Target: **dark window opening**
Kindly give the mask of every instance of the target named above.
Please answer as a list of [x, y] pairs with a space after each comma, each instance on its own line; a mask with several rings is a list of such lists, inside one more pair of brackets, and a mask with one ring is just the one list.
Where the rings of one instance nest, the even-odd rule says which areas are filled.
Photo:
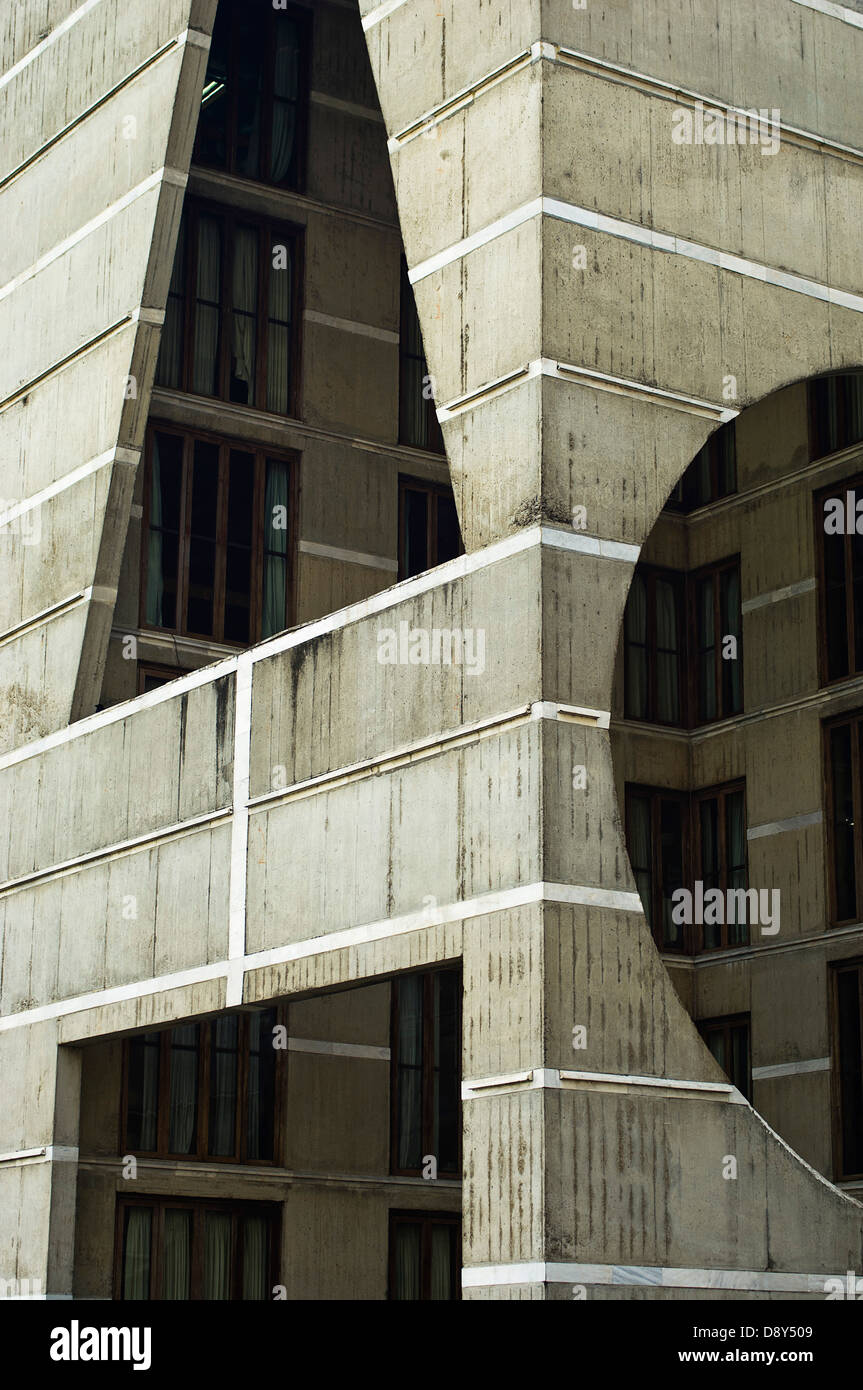
[[405, 976], [392, 982], [392, 1141], [391, 1168], [394, 1173], [420, 1176], [432, 1158], [438, 1175], [458, 1176], [461, 1166], [461, 973], [457, 970], [441, 970]]
[[424, 572], [458, 556], [464, 552], [456, 507], [451, 489], [419, 479], [400, 477], [399, 482], [399, 579], [405, 579]]
[[810, 455], [812, 459], [818, 459], [863, 441], [863, 372], [850, 372], [819, 378], [808, 382], [810, 437]]
[[262, 1203], [191, 1200], [180, 1198], [137, 1197], [118, 1200], [115, 1282], [115, 1298], [123, 1300], [224, 1300], [269, 1301], [277, 1281], [278, 1259], [279, 1211], [275, 1205]]
[[835, 967], [833, 971], [833, 1087], [834, 1109], [834, 1161], [837, 1179], [858, 1179], [863, 1177], [863, 1029], [861, 1015], [863, 966], [858, 962]]
[[419, 318], [413, 288], [408, 277], [407, 265], [403, 259], [401, 287], [400, 376], [399, 411], [399, 440], [402, 444], [440, 454], [445, 452], [443, 437], [437, 415], [432, 382], [425, 355]]
[[827, 684], [863, 672], [863, 534], [857, 534], [857, 499], [863, 500], [863, 476], [833, 484], [815, 495], [816, 550], [818, 555], [820, 616], [819, 631], [821, 682]]
[[457, 1214], [392, 1211], [390, 1215], [390, 1257], [389, 1300], [426, 1301], [451, 1301], [461, 1299], [461, 1220]]
[[712, 503], [737, 492], [736, 429], [733, 421], [717, 429], [696, 456], [666, 502], [666, 509], [687, 513], [699, 507]]
[[738, 1015], [699, 1021], [697, 1027], [709, 1050], [731, 1082], [747, 1100], [752, 1101], [751, 1073], [750, 1020], [748, 1015]]
[[863, 775], [863, 713], [858, 712], [831, 722], [824, 727], [827, 796], [827, 838], [828, 846], [830, 919], [833, 926], [845, 925], [863, 920], [863, 902], [860, 895], [863, 882], [863, 784], [860, 779]]

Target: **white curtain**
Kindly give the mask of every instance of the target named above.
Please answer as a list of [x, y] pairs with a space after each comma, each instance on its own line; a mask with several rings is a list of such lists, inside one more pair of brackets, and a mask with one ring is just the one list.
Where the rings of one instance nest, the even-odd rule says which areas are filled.
[[247, 1216], [243, 1223], [243, 1299], [249, 1301], [262, 1301], [268, 1299], [267, 1281], [268, 1255], [267, 1246], [268, 1226], [265, 1218], [260, 1216]]
[[218, 219], [203, 213], [198, 221], [198, 252], [193, 373], [192, 389], [197, 394], [213, 396], [218, 393], [219, 310], [221, 281], [221, 225]]
[[229, 1300], [231, 1296], [231, 1247], [232, 1219], [230, 1214], [208, 1211], [205, 1216], [204, 1261], [203, 1278], [203, 1298], [209, 1300]]
[[125, 1300], [150, 1299], [150, 1259], [152, 1216], [152, 1208], [134, 1206], [127, 1208], [126, 1215], [123, 1278], [123, 1296]]
[[186, 1300], [190, 1299], [191, 1235], [192, 1212], [168, 1208], [164, 1214], [163, 1278], [162, 1296], [163, 1300]]
[[431, 1281], [430, 1298], [434, 1301], [451, 1300], [453, 1296], [452, 1283], [452, 1265], [451, 1244], [456, 1228], [448, 1226], [433, 1226], [431, 1232], [432, 1239], [431, 1260]]
[[657, 714], [660, 721], [668, 723], [678, 723], [680, 715], [679, 700], [677, 606], [675, 587], [666, 580], [657, 579], [655, 591], [656, 598], [657, 648]]
[[283, 630], [287, 622], [286, 594], [287, 582], [287, 554], [288, 532], [275, 524], [287, 516], [289, 497], [289, 476], [287, 464], [270, 459], [267, 464], [265, 496], [265, 540], [262, 625], [261, 637], [265, 638]]
[[184, 1025], [172, 1030], [170, 1052], [170, 1098], [169, 1147], [172, 1154], [187, 1154], [195, 1151], [196, 1145], [197, 1094], [198, 1074], [198, 1031], [196, 1025]]
[[246, 403], [255, 404], [255, 361], [258, 284], [258, 233], [251, 227], [239, 227], [237, 231], [234, 245], [232, 274], [233, 334], [232, 348], [234, 377], [246, 386]]
[[421, 1227], [417, 1225], [400, 1224], [396, 1228], [394, 1284], [393, 1294], [395, 1299], [417, 1301], [421, 1296], [420, 1276], [421, 1272]]
[[269, 312], [267, 359], [267, 409], [273, 413], [287, 414], [290, 406], [290, 364], [293, 267], [290, 244], [287, 248], [287, 264], [282, 268], [271, 267], [269, 273]]
[[209, 1151], [212, 1155], [224, 1156], [234, 1155], [236, 1148], [236, 1118], [238, 1047], [238, 1020], [236, 1015], [229, 1015], [218, 1019], [213, 1023], [210, 1090]]
[[647, 598], [646, 583], [642, 575], [636, 574], [633, 579], [625, 610], [625, 705], [627, 717], [644, 718], [647, 714], [648, 695], [646, 643], [647, 637]]

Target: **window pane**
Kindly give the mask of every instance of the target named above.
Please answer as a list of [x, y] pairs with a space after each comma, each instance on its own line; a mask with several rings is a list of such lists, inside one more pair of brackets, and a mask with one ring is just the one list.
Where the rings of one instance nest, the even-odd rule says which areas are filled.
[[229, 1300], [231, 1296], [232, 1219], [230, 1214], [208, 1211], [205, 1215], [203, 1278], [202, 1298], [209, 1300]]
[[715, 645], [714, 586], [712, 577], [698, 581], [696, 592], [696, 614], [698, 657], [699, 717], [703, 720], [711, 720], [717, 717], [715, 661], [716, 656]]
[[[711, 889], [720, 887], [719, 831], [719, 805], [717, 799], [711, 798], [700, 802], [700, 812], [701, 873], [705, 894]], [[720, 923], [704, 923], [704, 949], [716, 949], [722, 946], [722, 928]]]
[[236, 1121], [239, 1021], [237, 1015], [227, 1015], [215, 1020], [212, 1025], [211, 1042], [210, 1102], [208, 1153], [217, 1156], [233, 1156], [236, 1151]]
[[198, 241], [194, 354], [192, 373], [192, 388], [195, 393], [211, 396], [219, 394], [218, 367], [221, 285], [222, 231], [220, 219], [201, 213], [198, 224]]
[[267, 459], [264, 517], [264, 558], [261, 635], [262, 639], [281, 631], [287, 626], [287, 568], [290, 476], [288, 465], [282, 461]]
[[726, 1043], [725, 1029], [716, 1028], [708, 1031], [706, 1038], [708, 1048], [719, 1065], [727, 1075], [729, 1072], [729, 1061]]
[[454, 1278], [455, 1254], [454, 1247], [458, 1229], [453, 1225], [431, 1224], [431, 1278], [430, 1299], [434, 1301], [451, 1300], [455, 1298]]
[[263, 1216], [246, 1216], [243, 1221], [243, 1251], [242, 1298], [247, 1301], [259, 1301], [266, 1300], [268, 1296], [268, 1223]]
[[651, 802], [647, 797], [633, 796], [629, 804], [629, 854], [639, 893], [648, 923], [652, 927], [652, 859], [651, 836]]
[[832, 817], [833, 821], [833, 864], [837, 920], [848, 920], [856, 917], [856, 878], [854, 845], [855, 829], [855, 818], [851, 742], [851, 726], [845, 725], [830, 730], [830, 747], [833, 799]]
[[675, 891], [683, 886], [682, 808], [680, 802], [664, 798], [660, 802], [660, 843], [663, 923], [663, 945], [673, 949], [683, 949], [683, 925], [672, 921], [674, 907], [672, 896]]
[[295, 187], [297, 183], [297, 165], [296, 161], [298, 104], [300, 92], [300, 34], [297, 22], [284, 14], [277, 14], [274, 63], [274, 97], [271, 132], [271, 161], [270, 178], [273, 183]]
[[410, 577], [425, 572], [429, 567], [428, 544], [428, 494], [415, 489], [406, 488], [403, 495], [404, 517], [404, 536], [405, 552], [404, 561], [405, 577]]
[[657, 663], [657, 717], [660, 722], [676, 724], [680, 722], [679, 663], [680, 639], [680, 621], [678, 591], [675, 585], [665, 579], [657, 577], [655, 588]]
[[187, 631], [207, 636], [214, 635], [214, 593], [216, 558], [217, 511], [219, 479], [219, 446], [197, 440], [194, 445], [194, 466], [192, 475], [187, 616]]
[[859, 972], [855, 970], [840, 971], [837, 982], [840, 1084], [842, 1127], [842, 1171], [845, 1176], [863, 1174], [863, 1068], [863, 1053], [861, 1049], [859, 983]]
[[184, 1025], [171, 1030], [169, 1050], [170, 1054], [169, 1152], [179, 1155], [197, 1152], [197, 1123], [199, 1032], [197, 1025]]
[[647, 629], [647, 584], [643, 575], [636, 573], [633, 579], [626, 605], [624, 621], [625, 645], [625, 710], [627, 718], [646, 719], [649, 713], [648, 706]]
[[260, 174], [261, 124], [263, 81], [263, 59], [268, 53], [268, 45], [262, 41], [259, 16], [254, 7], [237, 7], [233, 38], [237, 80], [237, 117], [235, 173], [250, 178], [257, 178]]
[[150, 1298], [150, 1260], [152, 1221], [152, 1208], [132, 1206], [125, 1209], [123, 1268], [123, 1298], [143, 1300]]
[[258, 288], [258, 261], [259, 235], [256, 229], [241, 225], [236, 230], [234, 241], [232, 278], [233, 316], [230, 399], [243, 404], [256, 404], [255, 386]]
[[729, 1074], [732, 1082], [746, 1098], [750, 1099], [749, 1029], [745, 1024], [730, 1028], [731, 1060]]
[[129, 1044], [128, 1073], [128, 1099], [126, 1141], [132, 1151], [155, 1152], [158, 1144], [157, 1128], [160, 1049], [160, 1034], [150, 1033], [131, 1040]]
[[278, 264], [273, 264], [275, 253], [271, 257], [269, 271], [269, 311], [267, 362], [267, 410], [285, 415], [290, 411], [291, 336], [293, 277], [293, 247], [289, 237], [279, 238], [276, 244], [285, 248], [285, 254], [278, 257]]
[[421, 1245], [422, 1229], [419, 1224], [409, 1224], [400, 1221], [395, 1228], [394, 1284], [392, 1295], [395, 1300], [421, 1300]]
[[441, 493], [437, 498], [437, 552], [436, 563], [441, 564], [456, 557], [461, 554], [461, 536], [456, 506], [453, 497]]
[[454, 1172], [458, 1170], [458, 1148], [460, 1105], [460, 1045], [459, 1012], [461, 977], [458, 971], [437, 972], [433, 977], [434, 997], [434, 1127], [432, 1150], [438, 1161], [439, 1171]]
[[720, 615], [722, 626], [722, 637], [733, 635], [736, 640], [736, 656], [730, 659], [722, 658], [723, 714], [728, 715], [739, 712], [742, 708], [741, 654], [740, 649], [742, 629], [739, 571], [735, 568], [723, 572], [720, 576]]
[[274, 1046], [273, 1030], [276, 1025], [276, 1011], [272, 1009], [251, 1014], [249, 1018], [249, 1065], [247, 1087], [247, 1155], [248, 1159], [273, 1160], [274, 1154], [276, 1053]]
[[182, 479], [183, 440], [177, 435], [156, 432], [153, 436], [151, 462], [151, 482], [149, 532], [147, 543], [147, 572], [146, 621], [154, 626], [174, 628], [176, 624], [176, 612], [179, 559], [179, 527]]
[[[845, 535], [823, 534], [825, 591], [823, 605], [826, 617], [827, 641], [827, 676], [830, 681], [849, 674], [849, 658], [847, 628], [848, 602], [845, 567], [847, 542]], [[823, 507], [819, 522], [823, 532], [824, 519]]]
[[191, 1295], [191, 1245], [192, 1211], [167, 1208], [164, 1214], [164, 1236], [162, 1276], [162, 1300], [188, 1300]]
[[255, 477], [254, 456], [232, 450], [230, 455], [224, 635], [226, 641], [247, 644], [251, 639], [250, 629], [251, 613], [251, 582], [254, 482]]
[[202, 97], [195, 153], [196, 160], [204, 164], [222, 168], [226, 167], [227, 159], [226, 137], [228, 113], [228, 56], [230, 41], [230, 5], [223, 3], [218, 6]]
[[393, 985], [398, 993], [397, 1073], [398, 1095], [398, 1132], [397, 1145], [398, 1167], [404, 1169], [419, 1169], [422, 1163], [422, 1073], [423, 1009], [424, 980], [422, 976], [409, 976]]

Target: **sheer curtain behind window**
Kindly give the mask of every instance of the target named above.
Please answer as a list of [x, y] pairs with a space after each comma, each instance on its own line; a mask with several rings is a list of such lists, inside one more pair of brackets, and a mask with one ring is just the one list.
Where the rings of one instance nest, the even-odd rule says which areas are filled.
[[254, 228], [241, 226], [237, 228], [234, 242], [232, 279], [233, 299], [233, 340], [232, 345], [233, 363], [232, 370], [234, 379], [232, 397], [246, 404], [255, 404], [255, 379], [256, 317], [258, 290], [258, 233]]
[[150, 1299], [150, 1259], [152, 1216], [152, 1209], [145, 1207], [128, 1207], [126, 1213], [123, 1276], [123, 1296], [125, 1300]]
[[646, 645], [647, 637], [647, 588], [643, 576], [636, 574], [633, 579], [625, 610], [625, 707], [628, 718], [644, 718], [647, 714], [648, 694]]
[[207, 1300], [229, 1300], [231, 1296], [231, 1251], [232, 1217], [227, 1213], [208, 1211], [205, 1216], [203, 1287], [203, 1298]]
[[451, 1246], [454, 1235], [454, 1227], [436, 1225], [431, 1228], [431, 1281], [430, 1298], [434, 1301], [451, 1300], [453, 1295], [452, 1286], [452, 1263]]
[[422, 976], [408, 976], [398, 984], [398, 1167], [403, 1168], [418, 1168], [422, 1161], [422, 1058], [424, 982]]
[[198, 220], [198, 252], [192, 388], [195, 393], [210, 396], [218, 395], [218, 359], [221, 264], [221, 225], [218, 219], [203, 213]]
[[418, 1301], [421, 1296], [420, 1274], [421, 1268], [421, 1229], [419, 1225], [400, 1224], [396, 1228], [393, 1295], [395, 1299]]
[[262, 617], [261, 639], [264, 639], [283, 630], [287, 624], [287, 577], [289, 481], [288, 464], [276, 460], [267, 460], [264, 523], [265, 530]]
[[271, 163], [271, 182], [279, 184], [285, 182], [291, 169], [297, 130], [297, 103], [299, 92], [299, 37], [296, 23], [287, 16], [277, 16]]
[[243, 1299], [247, 1301], [262, 1301], [268, 1298], [267, 1282], [268, 1228], [266, 1219], [261, 1216], [247, 1216], [243, 1223]]
[[680, 722], [679, 693], [677, 599], [674, 586], [666, 580], [657, 579], [655, 590], [657, 634], [657, 717], [662, 722], [675, 724]]
[[167, 1300], [186, 1300], [190, 1298], [192, 1212], [187, 1210], [168, 1209], [164, 1212], [164, 1238], [162, 1299]]
[[198, 1087], [198, 1029], [196, 1025], [186, 1025], [172, 1029], [170, 1049], [170, 1093], [169, 1148], [172, 1154], [187, 1154], [196, 1150], [197, 1091]]

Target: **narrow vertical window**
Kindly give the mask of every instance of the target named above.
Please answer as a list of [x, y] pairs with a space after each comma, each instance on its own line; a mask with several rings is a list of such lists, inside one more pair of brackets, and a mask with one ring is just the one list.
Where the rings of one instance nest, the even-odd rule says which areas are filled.
[[730, 717], [740, 712], [743, 707], [742, 654], [742, 614], [739, 569], [739, 561], [733, 560], [712, 566], [692, 578], [692, 620], [695, 647], [697, 692], [696, 705], [698, 723], [707, 723]]
[[152, 626], [174, 628], [177, 624], [181, 500], [183, 476], [183, 440], [179, 436], [157, 430], [152, 433], [150, 456], [150, 489], [147, 537], [147, 579], [144, 594], [146, 622]]
[[211, 1028], [210, 1103], [208, 1152], [216, 1156], [230, 1156], [236, 1154], [237, 1093], [239, 1049], [239, 1016], [228, 1015], [214, 1021]]
[[751, 1101], [750, 1024], [748, 1016], [735, 1016], [708, 1020], [698, 1022], [697, 1027], [710, 1051], [731, 1082], [745, 1098]]
[[399, 578], [404, 579], [419, 574], [455, 558], [464, 552], [457, 512], [452, 492], [449, 488], [419, 479], [401, 477], [399, 481]]
[[745, 801], [743, 787], [720, 789], [697, 793], [695, 799], [697, 807], [699, 860], [695, 877], [702, 882], [704, 895], [715, 889], [723, 893], [724, 909], [715, 915], [705, 906], [705, 918], [716, 915], [720, 920], [704, 920], [702, 942], [703, 950], [715, 950], [744, 944], [749, 940], [748, 913], [749, 901], [745, 896], [747, 880]]
[[285, 629], [288, 625], [287, 600], [289, 578], [288, 561], [289, 491], [290, 478], [288, 465], [280, 460], [267, 458], [266, 465], [263, 547], [263, 580], [261, 638], [266, 638]]
[[449, 1214], [424, 1214], [416, 1212], [390, 1212], [390, 1299], [400, 1301], [452, 1301], [460, 1298], [461, 1224], [458, 1216]]
[[182, 1025], [171, 1030], [169, 1045], [169, 1126], [168, 1151], [175, 1155], [194, 1154], [197, 1150], [198, 1087], [199, 1079], [199, 1030], [197, 1025]]
[[158, 1148], [158, 1106], [160, 1067], [161, 1035], [157, 1033], [148, 1033], [132, 1039], [129, 1044], [127, 1094], [127, 1143], [132, 1150], [143, 1152], [155, 1152]]
[[640, 566], [633, 577], [624, 617], [625, 717], [651, 722], [678, 726], [684, 723], [683, 673], [685, 648], [684, 637], [683, 577], [673, 572]]
[[437, 453], [444, 453], [443, 437], [437, 417], [432, 382], [426, 359], [414, 291], [409, 279], [407, 265], [402, 261], [401, 296], [399, 431], [399, 439], [402, 444]]
[[397, 1173], [420, 1174], [431, 1159], [438, 1174], [457, 1174], [460, 1169], [460, 1112], [461, 976], [459, 971], [435, 971], [420, 975], [406, 975], [393, 983], [392, 1097], [393, 1101], [392, 1169]]
[[828, 781], [829, 815], [828, 845], [829, 849], [831, 917], [834, 926], [858, 921], [861, 914], [860, 891], [863, 857], [861, 774], [863, 763], [863, 717], [856, 715], [833, 722], [825, 727]]
[[834, 972], [834, 1007], [836, 1022], [834, 1037], [834, 1094], [837, 1111], [837, 1127], [836, 1162], [839, 1178], [849, 1179], [863, 1176], [863, 1031], [861, 1027], [861, 966], [856, 963], [836, 968]]
[[123, 1264], [122, 1297], [128, 1300], [148, 1300], [151, 1295], [151, 1255], [153, 1210], [150, 1206], [128, 1206], [123, 1213]]

